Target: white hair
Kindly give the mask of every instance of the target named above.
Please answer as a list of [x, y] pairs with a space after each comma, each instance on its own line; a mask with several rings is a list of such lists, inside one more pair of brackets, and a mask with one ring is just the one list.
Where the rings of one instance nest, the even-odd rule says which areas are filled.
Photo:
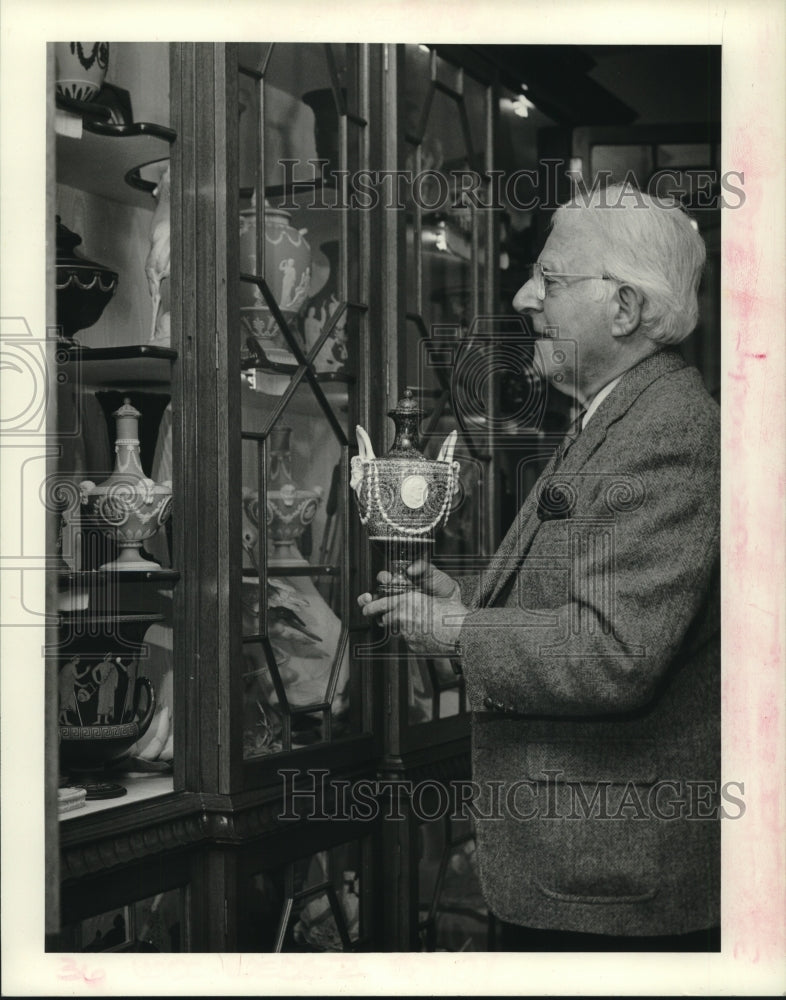
[[594, 190], [557, 209], [551, 224], [570, 217], [579, 224], [592, 226], [602, 238], [603, 258], [599, 263], [604, 275], [633, 286], [643, 297], [640, 329], [651, 340], [662, 345], [679, 343], [692, 332], [698, 320], [697, 293], [706, 257], [705, 244], [694, 223], [675, 199], [651, 197], [625, 182]]

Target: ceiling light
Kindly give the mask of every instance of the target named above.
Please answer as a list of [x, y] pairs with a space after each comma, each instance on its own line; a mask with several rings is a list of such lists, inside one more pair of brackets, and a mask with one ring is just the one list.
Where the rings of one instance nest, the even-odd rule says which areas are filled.
[[512, 103], [512, 109], [517, 116], [527, 118], [530, 109], [536, 106], [521, 93]]

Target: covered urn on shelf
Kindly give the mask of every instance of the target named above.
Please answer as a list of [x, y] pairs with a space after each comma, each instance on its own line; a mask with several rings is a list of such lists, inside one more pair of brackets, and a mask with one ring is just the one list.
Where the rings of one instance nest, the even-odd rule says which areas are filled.
[[[292, 480], [290, 440], [292, 427], [280, 425], [270, 431], [265, 520], [267, 538], [273, 549], [267, 565], [279, 567], [307, 562], [297, 547], [301, 537], [314, 520], [322, 500], [323, 489], [319, 486], [310, 489], [298, 487]], [[259, 561], [256, 551], [262, 526], [259, 522], [260, 510], [259, 494], [246, 487], [242, 497], [244, 565], [246, 569], [257, 566]]]
[[87, 512], [105, 532], [113, 537], [121, 551], [117, 559], [101, 566], [102, 570], [147, 570], [160, 568], [158, 563], [142, 556], [140, 550], [143, 542], [154, 535], [170, 516], [172, 501], [172, 485], [170, 480], [158, 484], [144, 475], [140, 461], [138, 426], [140, 414], [126, 397], [123, 404], [113, 415], [116, 419], [117, 435], [115, 445], [116, 460], [114, 470], [110, 477], [99, 485], [87, 480], [80, 483], [81, 501]]
[[91, 101], [99, 92], [106, 76], [109, 56], [109, 42], [57, 42], [55, 46], [56, 80], [56, 89], [59, 96], [78, 101]]
[[80, 256], [75, 251], [82, 242], [81, 236], [65, 227], [58, 215], [56, 221], [56, 310], [57, 322], [62, 331], [62, 337], [72, 343], [75, 333], [91, 326], [97, 322], [106, 306], [116, 291], [119, 275], [110, 268]]
[[[288, 322], [301, 311], [309, 293], [311, 274], [311, 250], [304, 230], [299, 230], [291, 224], [291, 216], [288, 212], [271, 207], [266, 203], [264, 209], [264, 271], [258, 271], [256, 211], [254, 207], [240, 212], [240, 259], [241, 273], [263, 277], [283, 317]], [[285, 343], [279, 332], [278, 326], [260, 288], [254, 282], [242, 281], [240, 292], [240, 314], [244, 338], [251, 336], [266, 349], [284, 347]]]

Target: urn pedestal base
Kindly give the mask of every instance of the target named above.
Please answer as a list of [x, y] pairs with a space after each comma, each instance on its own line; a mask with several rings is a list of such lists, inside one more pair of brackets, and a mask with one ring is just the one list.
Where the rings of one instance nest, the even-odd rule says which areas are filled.
[[429, 538], [414, 540], [370, 536], [369, 540], [384, 554], [386, 570], [391, 574], [391, 579], [386, 583], [377, 582], [377, 596], [382, 597], [418, 589], [407, 572], [407, 567], [418, 561], [430, 561], [434, 546], [434, 540]]

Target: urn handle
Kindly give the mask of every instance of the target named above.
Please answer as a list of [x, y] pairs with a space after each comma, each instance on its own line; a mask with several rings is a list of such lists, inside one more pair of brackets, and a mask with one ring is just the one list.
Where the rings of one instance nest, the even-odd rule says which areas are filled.
[[135, 715], [139, 714], [139, 704], [141, 691], [144, 690], [147, 702], [143, 717], [138, 722], [139, 731], [137, 735], [141, 738], [147, 731], [151, 723], [155, 712], [156, 702], [153, 686], [145, 676], [141, 676], [136, 679], [134, 694]]
[[443, 461], [449, 464], [451, 464], [453, 460], [453, 456], [457, 440], [457, 432], [454, 428], [447, 437], [443, 443], [437, 458], [437, 461]]
[[359, 447], [359, 456], [362, 462], [373, 461], [375, 457], [374, 451], [369, 436], [363, 427], [356, 425], [356, 431]]

